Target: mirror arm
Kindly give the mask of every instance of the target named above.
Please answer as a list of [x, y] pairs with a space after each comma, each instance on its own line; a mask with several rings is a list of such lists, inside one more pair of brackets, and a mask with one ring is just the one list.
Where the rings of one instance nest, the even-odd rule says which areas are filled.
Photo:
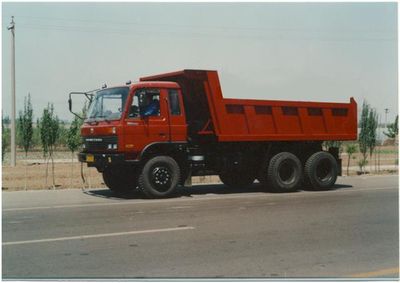
[[82, 120], [84, 120], [84, 118], [77, 114], [71, 111], [71, 113]]
[[89, 103], [92, 103], [93, 94], [85, 93], [84, 94], [89, 101]]
[[71, 95], [74, 94], [80, 94], [82, 93], [71, 92], [70, 94], [69, 92], [69, 97], [68, 102], [69, 106], [69, 110], [72, 114], [76, 116], [82, 120], [83, 120], [85, 119], [76, 113], [72, 111], [72, 99]]

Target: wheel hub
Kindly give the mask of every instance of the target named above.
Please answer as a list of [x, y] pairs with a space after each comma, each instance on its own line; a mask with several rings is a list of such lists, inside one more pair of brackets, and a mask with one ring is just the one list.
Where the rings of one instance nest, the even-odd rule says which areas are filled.
[[326, 182], [324, 181], [328, 181], [331, 177], [332, 179], [332, 167], [329, 161], [330, 160], [322, 160], [318, 165], [316, 171], [317, 178], [321, 181]]
[[285, 183], [289, 184], [293, 182], [295, 178], [295, 169], [293, 164], [289, 161], [285, 161], [279, 166], [278, 171], [278, 173], [280, 178], [283, 183]]
[[171, 176], [170, 173], [168, 169], [164, 167], [155, 167], [152, 172], [153, 178], [155, 184], [161, 186], [166, 186], [169, 182], [171, 180]]

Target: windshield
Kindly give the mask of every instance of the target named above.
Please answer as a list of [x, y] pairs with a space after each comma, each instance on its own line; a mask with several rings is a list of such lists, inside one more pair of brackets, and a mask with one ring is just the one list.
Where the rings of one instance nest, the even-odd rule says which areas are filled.
[[125, 104], [129, 91], [129, 87], [119, 87], [117, 88], [113, 88], [102, 90], [97, 92], [94, 97], [92, 102], [89, 107], [88, 111], [87, 120], [117, 120], [121, 118], [122, 110], [123, 112]]

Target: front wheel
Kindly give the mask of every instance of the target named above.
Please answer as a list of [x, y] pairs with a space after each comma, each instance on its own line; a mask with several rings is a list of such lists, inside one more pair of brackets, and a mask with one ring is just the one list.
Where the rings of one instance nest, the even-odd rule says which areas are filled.
[[139, 177], [139, 187], [146, 196], [150, 198], [162, 198], [170, 196], [174, 193], [178, 185], [180, 177], [180, 170], [179, 166], [176, 161], [172, 158], [168, 156], [157, 156], [159, 157], [154, 157], [148, 160], [143, 169]]

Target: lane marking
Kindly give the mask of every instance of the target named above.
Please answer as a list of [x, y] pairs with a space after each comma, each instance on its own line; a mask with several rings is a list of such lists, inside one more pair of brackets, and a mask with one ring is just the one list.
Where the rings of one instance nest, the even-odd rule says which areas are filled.
[[11, 221], [7, 222], [7, 224], [19, 224], [24, 222], [22, 221]]
[[173, 209], [184, 209], [191, 208], [194, 206], [176, 206], [172, 207], [169, 208]]
[[255, 198], [290, 197], [294, 197], [303, 196], [307, 194], [312, 195], [325, 195], [335, 193], [335, 194], [340, 193], [352, 192], [369, 191], [383, 190], [398, 189], [397, 185], [396, 187], [367, 188], [362, 189], [358, 188], [326, 191], [301, 191], [296, 193], [284, 195], [276, 194], [261, 194], [258, 192], [251, 193], [246, 195], [241, 194], [228, 196], [224, 195], [212, 195], [214, 196], [188, 198], [186, 197], [175, 199], [154, 200], [138, 201], [128, 201], [108, 203], [101, 203], [79, 204], [64, 205], [44, 206], [31, 207], [19, 208], [10, 208], [1, 210], [4, 212], [35, 210], [51, 209], [72, 208], [85, 207], [106, 206], [119, 205], [152, 204], [162, 203], [177, 202], [195, 201], [218, 200], [228, 199], [247, 198]]
[[117, 236], [132, 235], [139, 234], [154, 233], [167, 232], [187, 230], [192, 230], [196, 227], [188, 226], [186, 227], [179, 227], [159, 229], [132, 231], [112, 233], [100, 234], [85, 235], [66, 237], [52, 238], [33, 240], [18, 241], [10, 242], [5, 242], [1, 245], [6, 246], [15, 245], [28, 244], [37, 243], [54, 242], [59, 241], [76, 240], [80, 240], [94, 238], [113, 237]]
[[399, 267], [394, 267], [396, 268], [391, 268], [383, 269], [375, 271], [360, 273], [356, 274], [352, 274], [351, 277], [364, 277], [362, 278], [369, 277], [375, 277], [385, 275], [398, 274], [399, 272]]

